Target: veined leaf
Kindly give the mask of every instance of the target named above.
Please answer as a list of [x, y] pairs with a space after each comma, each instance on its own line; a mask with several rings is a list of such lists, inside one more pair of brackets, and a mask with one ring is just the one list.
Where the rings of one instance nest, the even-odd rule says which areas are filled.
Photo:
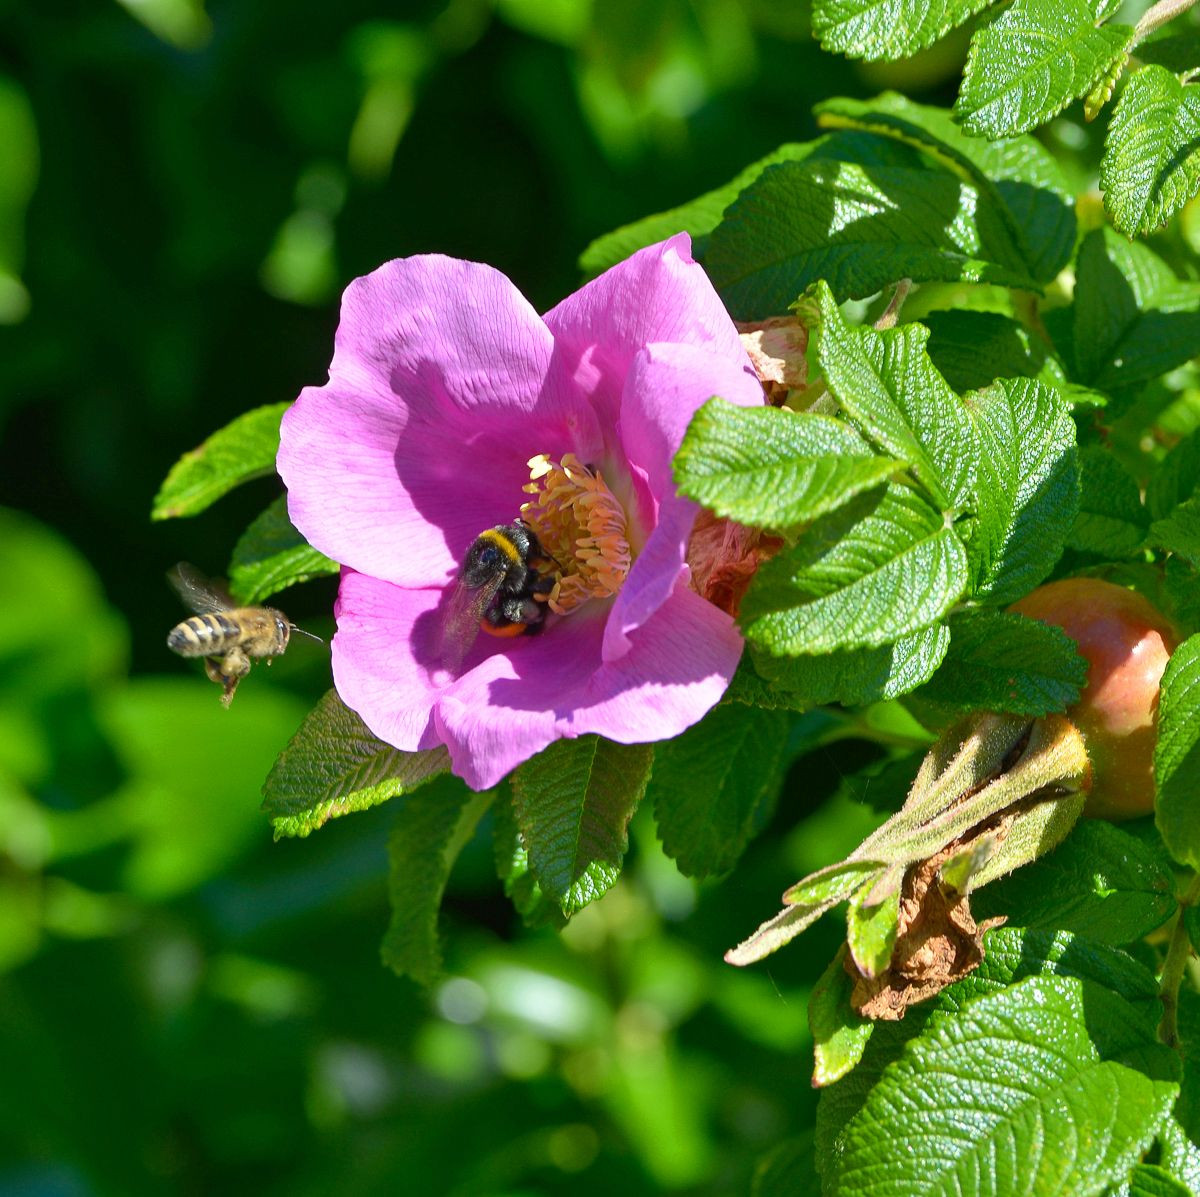
[[716, 706], [702, 721], [675, 739], [657, 745], [649, 787], [663, 848], [687, 877], [702, 878], [724, 874], [734, 867], [759, 822], [763, 805], [772, 803], [781, 781], [791, 720], [785, 713], [731, 704]]
[[[840, 97], [820, 103], [814, 110], [821, 127], [862, 129], [909, 144], [936, 158], [942, 164], [972, 185], [1005, 220], [1008, 232], [1031, 276], [1046, 283], [1056, 277], [1074, 250], [1076, 222], [1073, 190], [1053, 155], [1034, 138], [1026, 136], [995, 142], [967, 136], [946, 109], [916, 104], [899, 93], [888, 92], [866, 102]], [[985, 382], [1015, 371], [1004, 371], [986, 378]]]
[[307, 544], [288, 518], [286, 496], [280, 496], [252, 522], [235, 545], [229, 568], [230, 591], [242, 603], [253, 605], [289, 587], [319, 576], [338, 573], [340, 566]]
[[507, 783], [502, 783], [494, 810], [495, 828], [493, 842], [497, 873], [509, 898], [527, 926], [533, 928], [549, 925], [558, 928], [565, 926], [567, 920], [557, 904], [547, 898], [530, 869], [528, 854], [517, 824], [511, 789]]
[[1004, 914], [1010, 926], [1075, 933], [1083, 939], [1113, 945], [1133, 943], [1165, 922], [1176, 909], [1173, 877], [1160, 856], [1129, 833], [1103, 820], [1081, 819], [1068, 838], [1053, 851], [1014, 873], [972, 894], [973, 915], [978, 919]]
[[628, 843], [628, 824], [646, 789], [654, 753], [651, 745], [622, 745], [589, 735], [556, 741], [518, 769], [512, 779], [516, 813], [532, 872], [543, 891], [568, 917], [603, 895], [617, 879]]
[[895, 698], [914, 690], [932, 677], [945, 655], [950, 641], [950, 630], [940, 623], [880, 647], [833, 651], [827, 654], [778, 657], [754, 651], [755, 666], [774, 692], [791, 699], [797, 708], [838, 703], [848, 706], [862, 706]]
[[977, 492], [977, 522], [969, 546], [975, 595], [1002, 606], [1024, 595], [1050, 572], [1062, 551], [1075, 516], [1079, 491], [1074, 424], [1067, 406], [1058, 392], [1031, 379], [1002, 381], [967, 398], [979, 428], [982, 451]]
[[825, 50], [871, 61], [894, 61], [910, 56], [931, 45], [947, 32], [987, 6], [990, 0], [815, 0], [813, 7], [813, 31]]
[[1200, 495], [1177, 506], [1170, 515], [1152, 524], [1147, 535], [1147, 543], [1154, 547], [1174, 554], [1189, 562], [1194, 567], [1200, 567]]
[[886, 489], [866, 494], [813, 523], [797, 546], [772, 558], [760, 568], [741, 608], [741, 621], [749, 639], [775, 655], [791, 655], [888, 644], [936, 622], [960, 596], [967, 580], [966, 550], [940, 514], [910, 489], [890, 483]]
[[[972, 1001], [952, 1017], [933, 1019], [886, 1069], [839, 1137], [839, 1167], [825, 1178], [830, 1192], [842, 1197], [874, 1196], [884, 1183], [897, 1192], [977, 1192], [984, 1176], [994, 1176], [998, 1157], [1019, 1168], [1024, 1192], [1092, 1192], [1125, 1176], [1167, 1118], [1178, 1091], [1178, 1062], [1173, 1053], [1156, 1041], [1154, 1022], [1124, 999], [1099, 985], [1069, 977], [1039, 976]], [[1046, 1136], [1047, 1125], [1070, 1125], [1071, 1136]]]
[[938, 670], [922, 690], [922, 697], [963, 710], [990, 710], [1037, 716], [1064, 709], [1076, 700], [1086, 679], [1087, 665], [1072, 641], [1061, 629], [1012, 613], [985, 609], [950, 618], [950, 649]]
[[388, 840], [389, 873], [388, 889], [392, 915], [380, 948], [383, 962], [397, 973], [427, 986], [438, 979], [443, 964], [436, 919], [444, 889], [455, 861], [495, 797], [494, 791], [472, 793], [457, 778], [446, 778], [416, 794], [405, 796]]
[[1200, 429], [1180, 441], [1159, 464], [1148, 484], [1146, 498], [1151, 516], [1156, 520], [1165, 518], [1179, 505], [1200, 491]]
[[1200, 284], [1180, 281], [1163, 260], [1147, 247], [1131, 242], [1107, 227], [1093, 231], [1084, 240], [1079, 251], [1073, 313], [1077, 381], [1108, 392], [1149, 382], [1195, 356], [1200, 349]]
[[985, 387], [1000, 378], [1039, 376], [1047, 365], [1046, 347], [1019, 322], [995, 312], [958, 310], [930, 312], [920, 320], [931, 333], [925, 349], [934, 366], [953, 390], [960, 393]]
[[810, 1026], [814, 1041], [813, 1087], [824, 1087], [832, 1084], [851, 1071], [861, 1058], [874, 1027], [873, 1023], [858, 1016], [849, 1003], [853, 985], [844, 967], [847, 949], [844, 943], [811, 991], [808, 1010]]
[[943, 509], [961, 509], [970, 503], [979, 461], [978, 438], [968, 409], [937, 372], [925, 351], [928, 331], [917, 323], [882, 332], [846, 324], [827, 285], [821, 281], [799, 307], [810, 323], [818, 361], [829, 389], [862, 432], [898, 460], [907, 463], [920, 483]]
[[1029, 275], [1003, 217], [975, 188], [947, 170], [929, 167], [869, 166], [814, 158], [769, 167], [731, 206], [711, 236], [704, 259], [710, 276], [735, 319], [758, 319], [785, 312], [801, 292], [818, 279], [825, 279], [838, 299], [868, 296], [904, 276], [917, 281], [973, 281], [1040, 290], [1040, 284]]
[[1183, 84], [1171, 71], [1153, 64], [1131, 75], [1115, 108], [1107, 131], [1100, 175], [1106, 206], [1118, 230], [1131, 236], [1145, 234], [1160, 226], [1200, 189], [1200, 86]]
[[694, 416], [675, 459], [675, 478], [681, 492], [721, 515], [755, 527], [785, 528], [809, 521], [833, 509], [863, 491], [879, 485], [903, 464], [887, 457], [876, 456], [853, 428], [831, 417], [768, 407], [749, 409], [712, 398]]
[[1079, 510], [1068, 540], [1070, 547], [1078, 551], [1094, 553], [1108, 559], [1134, 556], [1143, 545], [1149, 521], [1137, 482], [1110, 451], [1093, 445], [1079, 454], [1081, 487]]
[[597, 275], [640, 249], [684, 231], [696, 238], [707, 235], [720, 221], [725, 210], [767, 167], [780, 162], [801, 160], [811, 154], [818, 142], [786, 144], [743, 170], [731, 181], [688, 202], [660, 213], [646, 217], [605, 234], [591, 242], [579, 257], [580, 269], [589, 277]]
[[194, 515], [204, 510], [223, 495], [242, 483], [274, 472], [282, 415], [291, 404], [281, 403], [258, 408], [245, 413], [211, 436], [199, 447], [186, 454], [173, 466], [154, 500], [150, 517], [155, 520]]
[[307, 716], [286, 749], [277, 760], [265, 782], [263, 809], [271, 816], [276, 839], [288, 836], [305, 837], [330, 819], [370, 807], [413, 790], [450, 767], [449, 754], [441, 747], [421, 752], [403, 752], [377, 739], [356, 715], [343, 704], [335, 691], [330, 690]]
[[1167, 664], [1160, 686], [1158, 735], [1154, 758], [1154, 769], [1157, 789], [1156, 822], [1168, 849], [1176, 860], [1194, 869], [1200, 868], [1200, 778], [1200, 635], [1194, 635], [1178, 647]]
[[1088, 0], [1017, 0], [994, 21], [974, 35], [955, 112], [969, 134], [997, 139], [1029, 131], [1056, 115], [1073, 100], [1086, 95], [1127, 52], [1135, 34], [1132, 27], [1123, 25], [1097, 26], [1097, 15]]

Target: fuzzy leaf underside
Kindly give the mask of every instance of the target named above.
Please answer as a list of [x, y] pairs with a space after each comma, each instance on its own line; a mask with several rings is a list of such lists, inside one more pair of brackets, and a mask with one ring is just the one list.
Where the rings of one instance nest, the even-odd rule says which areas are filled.
[[329, 690], [308, 715], [269, 773], [263, 788], [263, 808], [271, 818], [276, 838], [307, 836], [330, 819], [374, 806], [413, 790], [450, 767], [449, 755], [444, 748], [409, 753], [393, 748], [372, 735], [358, 716], [343, 704], [335, 691]]
[[154, 500], [150, 518], [157, 520], [198, 514], [235, 487], [254, 478], [273, 474], [279, 441], [280, 420], [290, 404], [282, 403], [256, 408], [239, 416], [211, 436], [197, 448], [184, 455], [170, 470]]

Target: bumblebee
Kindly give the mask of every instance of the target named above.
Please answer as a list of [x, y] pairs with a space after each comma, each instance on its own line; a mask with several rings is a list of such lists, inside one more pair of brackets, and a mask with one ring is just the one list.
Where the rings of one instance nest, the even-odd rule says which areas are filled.
[[533, 530], [522, 519], [484, 531], [470, 545], [447, 605], [443, 629], [441, 662], [452, 671], [458, 668], [480, 630], [493, 636], [508, 637], [540, 631], [547, 605], [537, 599], [548, 594], [554, 587], [553, 561], [545, 555]]
[[168, 634], [167, 647], [186, 658], [204, 657], [207, 676], [223, 687], [222, 702], [228, 708], [239, 683], [250, 671], [252, 658], [270, 658], [280, 655], [286, 650], [294, 625], [277, 609], [265, 607], [239, 607], [222, 586], [206, 578], [188, 563], [181, 562], [168, 572], [168, 579], [187, 607], [197, 613], [178, 624]]

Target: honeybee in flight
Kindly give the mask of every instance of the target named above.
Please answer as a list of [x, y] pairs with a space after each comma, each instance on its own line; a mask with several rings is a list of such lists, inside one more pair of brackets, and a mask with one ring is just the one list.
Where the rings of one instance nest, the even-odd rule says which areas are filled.
[[444, 619], [441, 657], [445, 668], [456, 672], [480, 629], [493, 636], [508, 637], [539, 632], [547, 610], [545, 602], [537, 599], [551, 592], [555, 579], [543, 570], [552, 569], [555, 563], [544, 553], [533, 530], [522, 519], [484, 531], [471, 543], [450, 597]]
[[204, 657], [207, 676], [223, 687], [222, 704], [229, 707], [240, 680], [250, 672], [252, 658], [272, 658], [285, 652], [294, 626], [280, 610], [267, 607], [239, 607], [223, 586], [205, 577], [189, 563], [181, 562], [168, 572], [168, 579], [187, 607], [197, 613], [174, 626], [167, 638], [167, 648], [186, 658]]

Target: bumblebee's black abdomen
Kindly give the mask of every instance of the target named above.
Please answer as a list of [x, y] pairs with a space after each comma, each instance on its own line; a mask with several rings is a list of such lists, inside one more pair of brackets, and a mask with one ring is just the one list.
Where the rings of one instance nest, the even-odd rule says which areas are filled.
[[174, 627], [168, 635], [167, 647], [183, 657], [196, 657], [220, 654], [237, 645], [243, 634], [241, 626], [222, 611], [189, 617]]

